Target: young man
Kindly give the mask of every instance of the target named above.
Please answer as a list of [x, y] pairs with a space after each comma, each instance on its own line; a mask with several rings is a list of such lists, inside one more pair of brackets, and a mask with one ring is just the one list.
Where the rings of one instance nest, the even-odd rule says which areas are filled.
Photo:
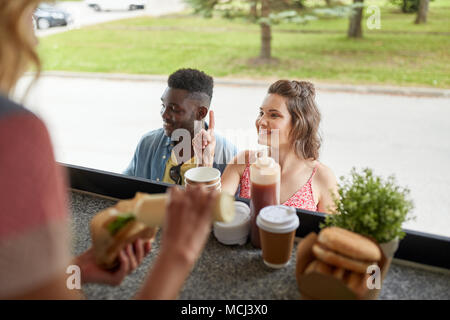
[[[161, 99], [162, 103], [161, 115], [163, 120], [163, 128], [151, 131], [144, 135], [139, 142], [132, 160], [124, 174], [175, 184], [184, 185], [184, 173], [191, 168], [196, 167], [199, 161], [194, 155], [192, 140], [197, 132], [203, 128], [213, 133], [214, 125], [214, 116], [210, 110], [210, 128], [203, 122], [208, 113], [213, 93], [213, 78], [196, 69], [181, 69], [169, 76], [168, 85]], [[223, 172], [227, 164], [237, 153], [236, 147], [218, 135], [215, 135], [214, 159], [213, 166]]]

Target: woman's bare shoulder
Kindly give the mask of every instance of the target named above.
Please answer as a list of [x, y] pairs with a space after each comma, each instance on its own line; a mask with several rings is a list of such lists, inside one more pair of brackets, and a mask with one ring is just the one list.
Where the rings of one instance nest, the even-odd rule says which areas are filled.
[[314, 179], [315, 177], [316, 182], [323, 186], [337, 185], [337, 180], [335, 175], [331, 168], [330, 168], [324, 164], [318, 161], [316, 161], [317, 165], [317, 169]]

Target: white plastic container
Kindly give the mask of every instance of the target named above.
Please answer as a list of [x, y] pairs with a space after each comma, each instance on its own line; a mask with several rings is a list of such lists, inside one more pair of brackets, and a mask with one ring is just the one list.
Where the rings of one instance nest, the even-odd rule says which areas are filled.
[[250, 230], [250, 208], [243, 202], [235, 201], [235, 216], [233, 220], [229, 223], [221, 222], [214, 222], [213, 232], [217, 240], [223, 244], [230, 245], [243, 245], [247, 243]]

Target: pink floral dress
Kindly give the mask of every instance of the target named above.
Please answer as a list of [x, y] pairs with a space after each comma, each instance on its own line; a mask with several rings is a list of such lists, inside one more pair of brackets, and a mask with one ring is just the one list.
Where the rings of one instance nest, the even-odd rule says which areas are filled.
[[[314, 176], [317, 170], [317, 166], [316, 166], [307, 182], [290, 198], [285, 202], [284, 201], [283, 205], [311, 211], [317, 211], [317, 207], [315, 203], [311, 184]], [[247, 164], [240, 181], [240, 190], [239, 197], [244, 198], [251, 199], [250, 180], [250, 164]]]

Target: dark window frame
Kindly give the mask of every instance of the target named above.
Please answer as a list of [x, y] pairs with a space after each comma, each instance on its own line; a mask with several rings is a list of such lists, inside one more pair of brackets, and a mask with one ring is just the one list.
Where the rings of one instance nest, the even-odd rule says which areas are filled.
[[[67, 170], [71, 189], [91, 193], [118, 199], [126, 199], [134, 197], [136, 192], [159, 193], [164, 193], [170, 184], [150, 180], [136, 177], [131, 177], [110, 172], [61, 163], [59, 164]], [[400, 242], [398, 250], [395, 254], [394, 258], [446, 269], [450, 269], [450, 238], [442, 236], [405, 229], [406, 236]], [[313, 212], [300, 209], [296, 209], [301, 219], [301, 224], [295, 236], [303, 237], [312, 232], [320, 232], [319, 224], [324, 221], [325, 214], [318, 212]], [[237, 200], [249, 203], [249, 199], [235, 198]]]

